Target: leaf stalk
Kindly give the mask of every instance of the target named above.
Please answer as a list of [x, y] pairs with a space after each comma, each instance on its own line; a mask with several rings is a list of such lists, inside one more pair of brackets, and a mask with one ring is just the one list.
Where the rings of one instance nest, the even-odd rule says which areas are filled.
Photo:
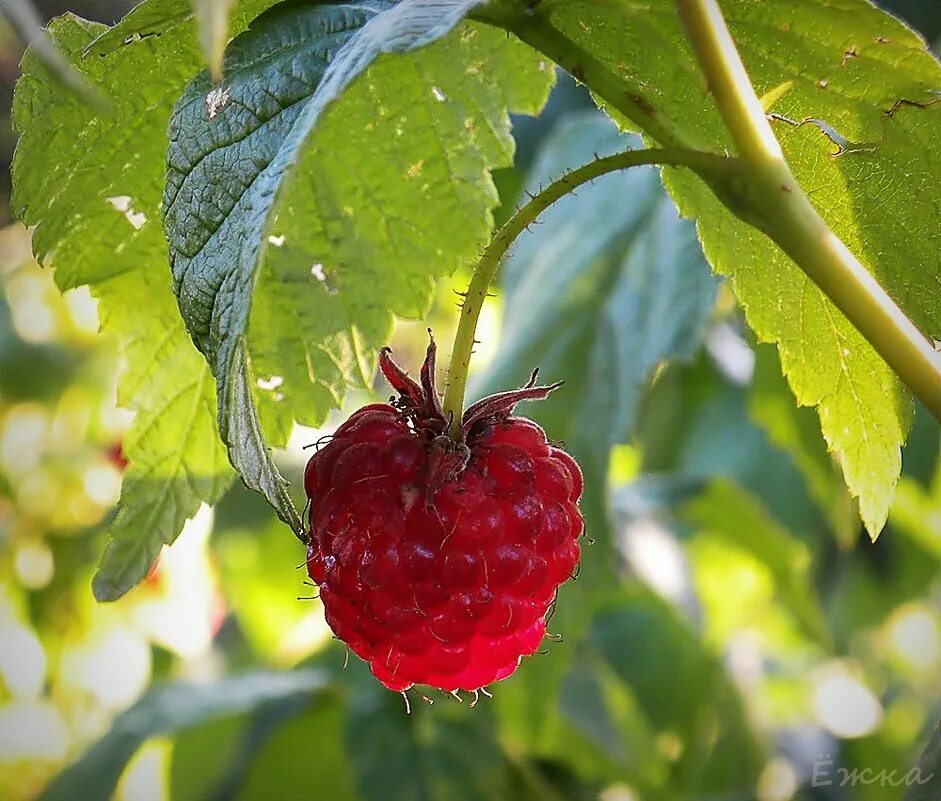
[[[941, 355], [866, 268], [828, 226], [794, 178], [748, 76], [716, 0], [677, 0], [677, 11], [719, 111], [740, 156], [735, 162], [741, 169], [731, 182], [727, 173], [717, 175], [688, 164], [733, 213], [771, 238], [843, 313], [919, 400], [941, 421]], [[558, 3], [514, 0], [492, 0], [473, 13], [474, 18], [505, 29], [548, 56], [654, 140], [668, 147], [691, 147], [623, 77], [552, 26], [551, 13]], [[593, 0], [605, 4], [613, 0]]]
[[677, 0], [678, 13], [721, 115], [745, 167], [743, 189], [749, 204], [758, 214], [757, 226], [781, 247], [861, 333], [913, 393], [941, 421], [941, 355], [850, 250], [831, 230], [794, 178], [751, 83], [716, 0]]
[[445, 417], [450, 418], [449, 435], [454, 439], [459, 439], [468, 372], [480, 313], [491, 284], [507, 251], [518, 236], [538, 219], [540, 214], [558, 200], [585, 184], [605, 174], [634, 166], [651, 165], [683, 166], [695, 169], [697, 173], [710, 175], [717, 185], [732, 186], [738, 171], [736, 159], [683, 148], [651, 148], [623, 152], [599, 158], [566, 174], [544, 188], [518, 209], [495, 234], [477, 262], [464, 300], [452, 350], [448, 382], [443, 405]]

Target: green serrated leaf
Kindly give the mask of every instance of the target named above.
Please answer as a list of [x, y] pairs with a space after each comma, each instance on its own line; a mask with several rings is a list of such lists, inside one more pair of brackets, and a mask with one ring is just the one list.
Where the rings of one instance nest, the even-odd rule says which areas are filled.
[[5, 16], [21, 40], [33, 50], [35, 56], [44, 63], [51, 75], [55, 79], [64, 87], [75, 93], [86, 102], [101, 108], [102, 98], [74, 68], [49, 38], [42, 26], [42, 21], [36, 9], [29, 0], [8, 0], [4, 5]]
[[208, 61], [215, 55], [221, 60], [221, 51], [230, 35], [244, 30], [251, 21], [267, 8], [274, 4], [273, 0], [176, 0], [146, 0], [135, 7], [116, 24], [97, 36], [85, 49], [85, 56], [93, 55], [104, 56], [146, 38], [161, 36], [182, 26], [189, 36], [196, 36], [196, 30], [193, 21], [200, 7], [214, 5], [211, 14], [216, 15], [225, 7], [225, 25], [220, 34], [218, 26], [212, 33], [214, 37], [225, 36], [213, 39], [210, 47], [206, 36], [211, 32], [201, 27], [204, 52]]
[[398, 4], [372, 0], [338, 6], [287, 5], [271, 10], [227, 51], [225, 92], [213, 89], [206, 74], [194, 80], [178, 103], [171, 122], [164, 212], [179, 305], [192, 337], [211, 364], [219, 385], [219, 426], [233, 462], [251, 487], [263, 492], [284, 520], [299, 531], [301, 521], [287, 499], [260, 432], [279, 428], [267, 422], [288, 410], [301, 422], [318, 423], [356, 377], [361, 350], [376, 351], [390, 333], [392, 314], [419, 316], [428, 304], [432, 280], [471, 258], [491, 228], [490, 210], [498, 201], [487, 169], [509, 163], [512, 153], [507, 107], [533, 112], [544, 102], [553, 73], [530, 51], [489, 30], [466, 23], [436, 45], [411, 53], [449, 33], [475, 1], [408, 0]]
[[89, 42], [84, 51], [84, 55], [106, 56], [127, 45], [135, 44], [145, 38], [160, 36], [193, 19], [193, 10], [188, 0], [146, 0], [137, 5], [113, 26], [107, 28]]
[[328, 682], [324, 673], [317, 670], [300, 670], [292, 672], [258, 671], [228, 678], [208, 684], [172, 683], [155, 686], [133, 706], [116, 718], [109, 732], [82, 755], [79, 760], [58, 774], [40, 796], [41, 801], [55, 801], [80, 798], [84, 801], [107, 801], [111, 798], [123, 770], [140, 745], [151, 737], [169, 734], [215, 718], [247, 712], [267, 704], [293, 697], [300, 699], [325, 688]]
[[[55, 279], [62, 290], [88, 284], [98, 301], [102, 327], [119, 335], [125, 355], [118, 391], [120, 404], [137, 412], [122, 448], [130, 461], [111, 538], [93, 587], [99, 600], [114, 600], [145, 577], [162, 545], [173, 542], [185, 519], [194, 515], [202, 502], [214, 503], [232, 478], [217, 435], [214, 384], [182, 323], [173, 296], [165, 242], [159, 222], [167, 121], [174, 101], [201, 63], [192, 24], [179, 24], [154, 37], [136, 40], [103, 56], [83, 57], [89, 45], [111, 29], [67, 15], [54, 21], [48, 30], [62, 53], [107, 100], [107, 113], [87, 107], [52, 81], [29, 50], [15, 94], [14, 121], [21, 133], [13, 168], [13, 208], [24, 223], [35, 226], [32, 246], [40, 263], [55, 266]], [[137, 15], [164, 13], [168, 3], [151, 0], [134, 10]]]
[[[599, 179], [555, 204], [531, 232], [521, 237], [502, 269], [505, 304], [505, 322], [500, 351], [474, 394], [481, 394], [520, 384], [531, 368], [539, 366], [543, 381], [567, 381], [550, 399], [526, 409], [543, 422], [550, 437], [562, 440], [578, 458], [586, 475], [586, 494], [605, 491], [610, 449], [628, 435], [646, 382], [663, 359], [689, 356], [698, 348], [715, 295], [715, 285], [699, 249], [692, 225], [679, 219], [653, 168], [635, 168]], [[530, 190], [595, 157], [639, 145], [638, 138], [620, 134], [601, 114], [574, 117], [548, 141], [529, 178]]]
[[756, 500], [745, 491], [726, 480], [716, 480], [700, 496], [685, 508], [684, 517], [701, 531], [747, 553], [767, 567], [775, 582], [782, 606], [790, 612], [808, 635], [826, 648], [831, 647], [830, 636], [810, 575], [811, 554], [807, 547], [771, 518]]
[[[926, 335], [941, 338], [941, 305], [936, 301], [940, 270], [937, 221], [941, 192], [936, 177], [941, 166], [941, 104], [936, 102], [941, 68], [915, 33], [865, 0], [763, 3], [725, 0], [720, 4], [757, 92], [771, 104], [775, 129], [796, 177], [832, 229], [865, 264]], [[890, 369], [807, 277], [762, 235], [731, 216], [694, 177], [666, 170], [666, 183], [685, 214], [696, 218], [706, 254], [716, 271], [729, 276], [750, 324], [762, 341], [776, 342], [789, 383], [800, 404], [816, 406], [827, 445], [840, 461], [848, 488], [858, 497], [861, 517], [874, 538], [883, 526], [900, 468], [900, 448], [911, 421], [911, 401]], [[690, 145], [719, 152], [731, 146], [672, 6], [628, 1], [616, 4], [572, 2], [550, 8], [552, 24], [602, 61], [629, 87], [639, 106]]]

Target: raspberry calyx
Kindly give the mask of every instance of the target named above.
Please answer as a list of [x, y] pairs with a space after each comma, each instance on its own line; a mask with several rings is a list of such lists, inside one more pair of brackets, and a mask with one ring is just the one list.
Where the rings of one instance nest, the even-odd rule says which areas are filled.
[[310, 503], [309, 575], [319, 585], [327, 621], [336, 636], [367, 662], [376, 678], [389, 689], [401, 691], [422, 683], [448, 691], [477, 690], [514, 673], [523, 657], [535, 653], [545, 634], [546, 617], [560, 585], [570, 577], [578, 560], [583, 521], [576, 503], [582, 492], [582, 474], [572, 457], [548, 442], [541, 426], [512, 412], [519, 401], [544, 399], [561, 384], [536, 386], [536, 372], [524, 387], [486, 397], [465, 409], [455, 440], [448, 436], [449, 425], [435, 387], [435, 343], [432, 339], [417, 383], [395, 364], [387, 347], [380, 352], [380, 368], [398, 395], [388, 404], [371, 404], [355, 412], [337, 431], [330, 442], [311, 457], [305, 471], [305, 490]]

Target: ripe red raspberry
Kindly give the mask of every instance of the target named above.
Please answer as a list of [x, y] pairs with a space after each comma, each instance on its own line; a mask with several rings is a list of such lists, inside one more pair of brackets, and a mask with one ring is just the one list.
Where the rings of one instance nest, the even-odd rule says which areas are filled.
[[544, 398], [559, 385], [536, 387], [534, 376], [524, 388], [488, 397], [470, 406], [463, 414], [460, 443], [450, 439], [434, 384], [435, 345], [431, 341], [418, 385], [396, 366], [385, 348], [379, 357], [382, 370], [400, 397], [392, 405], [372, 404], [354, 413], [337, 431], [330, 443], [311, 458], [305, 470], [305, 489], [310, 502], [309, 576], [319, 585], [326, 618], [334, 633], [368, 664], [376, 678], [390, 690], [402, 691], [419, 682], [449, 691], [475, 690], [513, 674], [523, 656], [535, 653], [544, 637], [547, 613], [559, 586], [571, 576], [578, 560], [583, 521], [576, 503], [582, 491], [581, 471], [569, 455], [548, 443], [542, 429], [534, 422], [510, 414], [518, 401]]

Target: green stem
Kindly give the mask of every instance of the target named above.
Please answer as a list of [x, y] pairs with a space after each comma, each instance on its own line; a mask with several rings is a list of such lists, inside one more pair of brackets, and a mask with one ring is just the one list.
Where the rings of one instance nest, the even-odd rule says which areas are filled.
[[476, 266], [464, 301], [451, 355], [448, 384], [444, 399], [444, 412], [451, 417], [450, 435], [456, 439], [459, 435], [468, 372], [480, 312], [490, 286], [503, 258], [513, 241], [537, 219], [540, 214], [555, 202], [584, 184], [604, 174], [634, 166], [656, 164], [694, 168], [698, 173], [710, 175], [716, 183], [722, 183], [722, 176], [737, 174], [737, 160], [713, 154], [679, 148], [662, 148], [627, 151], [598, 159], [568, 173], [533, 196], [496, 233], [482, 254]]
[[759, 227], [782, 248], [864, 336], [915, 395], [941, 420], [941, 356], [850, 250], [829, 228], [793, 177], [746, 72], [716, 0], [676, 0], [679, 14], [721, 115], [746, 168], [744, 192], [761, 219]]

